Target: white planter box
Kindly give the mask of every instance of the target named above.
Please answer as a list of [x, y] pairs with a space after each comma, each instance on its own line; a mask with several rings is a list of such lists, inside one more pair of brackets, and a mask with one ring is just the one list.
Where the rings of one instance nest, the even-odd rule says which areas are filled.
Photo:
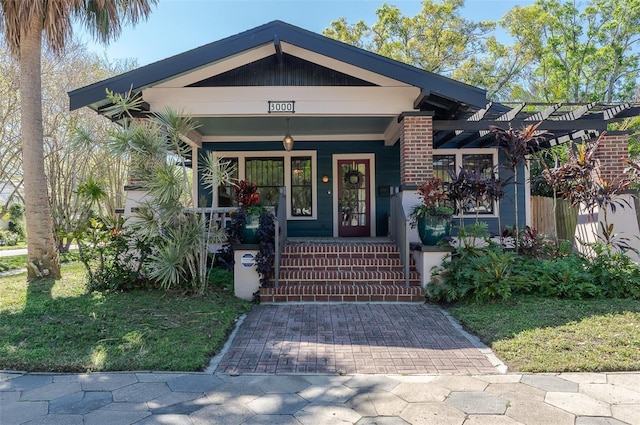
[[258, 252], [257, 245], [238, 245], [234, 247], [234, 292], [236, 297], [249, 301], [254, 300], [254, 293], [259, 290], [260, 282], [260, 277], [256, 269], [255, 258]]

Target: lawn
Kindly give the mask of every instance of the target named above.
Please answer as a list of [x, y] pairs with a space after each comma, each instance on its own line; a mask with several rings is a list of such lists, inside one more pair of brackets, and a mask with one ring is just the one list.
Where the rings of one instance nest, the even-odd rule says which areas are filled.
[[[17, 255], [13, 256], [0, 257], [0, 272], [3, 272], [11, 270], [22, 269], [26, 268], [27, 255]], [[68, 253], [60, 254], [61, 263], [66, 263], [71, 262], [78, 261], [79, 258], [77, 253], [72, 252]]]
[[616, 299], [565, 300], [543, 298], [531, 296], [518, 296], [508, 300], [488, 303], [468, 303], [449, 308], [450, 312], [469, 330], [480, 337], [508, 366], [511, 371], [529, 372], [602, 371], [640, 371], [640, 301]]
[[15, 245], [0, 245], [0, 251], [9, 250], [13, 250], [27, 248], [27, 245], [25, 241], [20, 241], [22, 242], [19, 242]]
[[220, 350], [238, 317], [249, 308], [249, 304], [238, 299], [220, 287], [214, 287], [204, 296], [187, 296], [181, 293], [144, 290], [114, 293], [90, 293], [86, 290], [84, 269], [81, 264], [63, 265], [63, 279], [56, 281], [48, 280], [28, 283], [24, 274], [0, 278], [0, 369], [13, 370], [72, 372], [131, 370], [157, 370], [198, 371], [206, 367], [210, 357]]

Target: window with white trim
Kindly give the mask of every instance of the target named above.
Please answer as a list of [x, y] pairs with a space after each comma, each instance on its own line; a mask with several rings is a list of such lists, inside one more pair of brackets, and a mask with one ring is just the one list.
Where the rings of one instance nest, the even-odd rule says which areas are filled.
[[[260, 205], [267, 206], [276, 206], [279, 198], [279, 187], [286, 187], [287, 210], [287, 219], [294, 220], [316, 219], [316, 204], [317, 190], [316, 155], [316, 151], [306, 151], [284, 152], [217, 152], [217, 157], [222, 158], [237, 165], [234, 178], [240, 180], [248, 180], [257, 184], [260, 197]], [[217, 206], [238, 206], [237, 200], [232, 186], [228, 185], [219, 188], [217, 199]]]
[[[452, 181], [451, 174], [458, 174], [462, 168], [466, 168], [475, 171], [479, 172], [488, 177], [494, 173], [497, 167], [498, 161], [497, 149], [470, 149], [468, 150], [437, 150], [433, 157], [433, 176], [442, 180], [446, 184]], [[473, 202], [468, 203], [462, 207], [464, 215], [473, 215], [477, 214], [488, 215], [495, 215], [496, 211], [496, 205], [492, 202], [485, 201], [477, 205]], [[457, 215], [461, 212], [455, 211]]]

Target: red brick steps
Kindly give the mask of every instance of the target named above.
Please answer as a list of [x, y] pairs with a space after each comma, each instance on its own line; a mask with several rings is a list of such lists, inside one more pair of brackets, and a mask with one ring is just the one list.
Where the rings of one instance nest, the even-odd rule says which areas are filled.
[[261, 302], [389, 302], [424, 302], [424, 295], [419, 275], [411, 264], [408, 288], [406, 285], [402, 263], [397, 246], [391, 242], [342, 242], [290, 242], [283, 248], [278, 288], [260, 288]]

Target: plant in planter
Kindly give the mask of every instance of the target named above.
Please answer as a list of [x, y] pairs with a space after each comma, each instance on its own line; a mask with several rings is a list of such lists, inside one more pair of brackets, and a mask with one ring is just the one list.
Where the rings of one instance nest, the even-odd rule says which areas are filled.
[[428, 245], [436, 245], [438, 241], [450, 233], [450, 224], [454, 209], [447, 205], [448, 196], [444, 189], [442, 180], [438, 178], [431, 178], [418, 187], [418, 196], [422, 199], [422, 203], [415, 206], [410, 213], [411, 225], [418, 228], [418, 233], [423, 244]]
[[241, 208], [234, 213], [229, 227], [227, 231], [227, 242], [223, 247], [218, 258], [226, 269], [233, 270], [234, 265], [233, 254], [233, 245], [244, 244], [255, 244], [259, 246], [256, 261], [257, 270], [260, 275], [260, 283], [263, 288], [269, 286], [274, 274], [275, 246], [275, 222], [273, 214], [265, 208], [258, 205], [260, 200], [256, 183], [243, 180], [238, 182], [235, 188], [238, 201]]
[[241, 242], [247, 244], [258, 244], [258, 230], [260, 226], [260, 216], [264, 209], [259, 205], [260, 199], [256, 183], [242, 180], [235, 186], [235, 191], [237, 196], [238, 202], [244, 217], [244, 223], [241, 228]]

